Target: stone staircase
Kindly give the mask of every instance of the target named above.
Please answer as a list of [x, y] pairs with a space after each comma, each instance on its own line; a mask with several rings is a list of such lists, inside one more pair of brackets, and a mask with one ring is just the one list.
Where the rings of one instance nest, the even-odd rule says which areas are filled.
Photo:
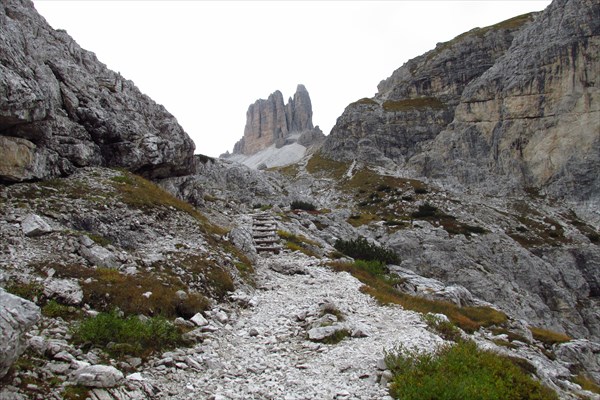
[[266, 252], [274, 254], [278, 254], [282, 249], [280, 245], [280, 239], [277, 233], [277, 223], [271, 214], [267, 213], [259, 213], [252, 216], [252, 234], [257, 253], [264, 253]]

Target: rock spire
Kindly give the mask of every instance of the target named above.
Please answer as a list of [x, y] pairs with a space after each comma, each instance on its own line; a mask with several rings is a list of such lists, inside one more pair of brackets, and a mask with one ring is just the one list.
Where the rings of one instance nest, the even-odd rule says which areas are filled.
[[266, 99], [259, 99], [248, 108], [243, 138], [235, 144], [233, 154], [251, 155], [274, 144], [280, 147], [286, 143], [286, 139], [292, 134], [313, 130], [312, 113], [312, 105], [307, 89], [299, 83], [295, 94], [284, 104], [283, 95], [278, 89]]

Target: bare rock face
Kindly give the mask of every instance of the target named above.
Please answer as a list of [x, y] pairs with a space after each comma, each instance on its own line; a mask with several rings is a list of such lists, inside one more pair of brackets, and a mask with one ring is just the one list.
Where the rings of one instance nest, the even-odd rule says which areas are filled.
[[455, 109], [466, 86], [474, 79], [486, 71], [510, 47], [516, 30], [534, 18], [530, 13], [487, 28], [476, 28], [445, 43], [440, 43], [432, 50], [409, 61], [378, 85], [378, 94], [372, 99], [365, 98], [350, 104], [339, 119], [323, 146], [323, 151], [327, 157], [338, 160], [359, 160], [377, 164], [403, 163], [421, 151], [423, 144], [433, 139], [453, 120]]
[[495, 194], [518, 193], [524, 189], [533, 189], [552, 196], [572, 201], [589, 211], [597, 210], [600, 202], [600, 111], [598, 73], [600, 69], [600, 5], [592, 0], [556, 0], [541, 13], [513, 18], [490, 27], [470, 31], [405, 64], [379, 85], [379, 93], [372, 99], [362, 99], [348, 106], [324, 144], [323, 151], [327, 157], [340, 160], [359, 160], [374, 164], [399, 166], [420, 176], [425, 176]]
[[14, 361], [26, 350], [26, 344], [25, 333], [37, 322], [40, 317], [40, 309], [33, 303], [29, 301], [13, 295], [4, 291], [1, 287], [0, 290], [0, 378], [5, 375]]
[[94, 54], [80, 48], [66, 32], [52, 29], [36, 11], [31, 0], [6, 0], [0, 6], [0, 148], [4, 156], [0, 163], [0, 181], [11, 182], [38, 179], [68, 174], [78, 167], [91, 166], [123, 167], [152, 178], [157, 178], [188, 173], [192, 167], [194, 144], [172, 115], [145, 95], [132, 83], [99, 62]]
[[454, 176], [462, 183], [486, 187], [491, 191], [497, 191], [498, 187], [529, 187], [540, 189], [553, 196], [591, 202], [591, 207], [597, 207], [600, 201], [600, 85], [598, 78], [600, 67], [600, 5], [592, 0], [556, 0], [532, 23], [519, 32], [507, 53], [483, 74], [468, 85], [456, 110], [454, 122], [436, 138], [427, 151], [411, 163], [424, 174], [436, 177]]
[[260, 99], [250, 106], [247, 112], [247, 119], [243, 138], [235, 144], [233, 154], [252, 155], [274, 144], [279, 148], [289, 143], [289, 137], [296, 133], [311, 132], [316, 141], [323, 136], [321, 131], [314, 128], [312, 121], [312, 106], [308, 92], [304, 86], [299, 84], [294, 95], [285, 105], [283, 101], [283, 96], [280, 91], [275, 91], [266, 100]]

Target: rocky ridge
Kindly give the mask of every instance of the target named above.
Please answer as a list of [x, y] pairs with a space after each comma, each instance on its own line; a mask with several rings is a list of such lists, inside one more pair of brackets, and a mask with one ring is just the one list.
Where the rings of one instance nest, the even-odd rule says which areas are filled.
[[42, 179], [70, 174], [77, 168], [89, 166], [123, 167], [151, 178], [159, 178], [190, 173], [192, 166], [194, 144], [171, 114], [140, 91], [133, 83], [107, 68], [91, 52], [84, 50], [64, 31], [52, 29], [36, 11], [30, 0], [8, 0], [0, 4], [0, 146], [3, 156], [0, 162], [0, 182], [14, 182]]
[[414, 177], [425, 176], [437, 179], [448, 188], [479, 190], [489, 194], [496, 194], [533, 189], [574, 203], [578, 210], [597, 222], [599, 150], [598, 86], [596, 78], [599, 69], [598, 48], [600, 33], [598, 25], [598, 3], [586, 0], [557, 0], [540, 14], [517, 17], [486, 28], [472, 30], [408, 62], [378, 86], [379, 91], [374, 98], [360, 100], [348, 106], [324, 144], [323, 151], [327, 157], [339, 160], [358, 160], [411, 172]]

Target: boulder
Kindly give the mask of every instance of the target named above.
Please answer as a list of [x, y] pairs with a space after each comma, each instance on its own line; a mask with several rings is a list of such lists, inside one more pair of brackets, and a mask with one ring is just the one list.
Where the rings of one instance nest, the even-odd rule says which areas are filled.
[[104, 388], [117, 387], [124, 378], [123, 373], [114, 367], [105, 365], [91, 365], [78, 369], [71, 374], [70, 379], [74, 384], [91, 387]]
[[6, 375], [10, 367], [19, 356], [25, 351], [27, 344], [25, 334], [39, 319], [41, 315], [39, 307], [31, 302], [11, 294], [0, 288], [0, 378]]
[[76, 279], [53, 279], [49, 278], [44, 283], [44, 287], [43, 292], [46, 297], [59, 300], [62, 303], [72, 305], [77, 305], [81, 303], [83, 299], [83, 291]]
[[71, 173], [77, 168], [88, 166], [123, 167], [151, 178], [161, 178], [189, 173], [193, 167], [194, 143], [168, 111], [142, 93], [135, 85], [101, 63], [94, 54], [81, 48], [64, 30], [54, 30], [36, 10], [32, 1], [6, 0], [0, 4], [0, 53], [0, 147], [3, 157], [0, 161], [0, 181], [9, 182], [48, 178]]
[[577, 339], [558, 345], [554, 351], [558, 359], [569, 364], [571, 370], [576, 371], [584, 370], [588, 376], [594, 380], [596, 384], [600, 385], [600, 343], [584, 339]]
[[52, 232], [53, 230], [51, 226], [41, 217], [37, 215], [33, 214], [29, 214], [21, 223], [21, 228], [24, 234], [29, 237], [35, 237], [44, 235]]

